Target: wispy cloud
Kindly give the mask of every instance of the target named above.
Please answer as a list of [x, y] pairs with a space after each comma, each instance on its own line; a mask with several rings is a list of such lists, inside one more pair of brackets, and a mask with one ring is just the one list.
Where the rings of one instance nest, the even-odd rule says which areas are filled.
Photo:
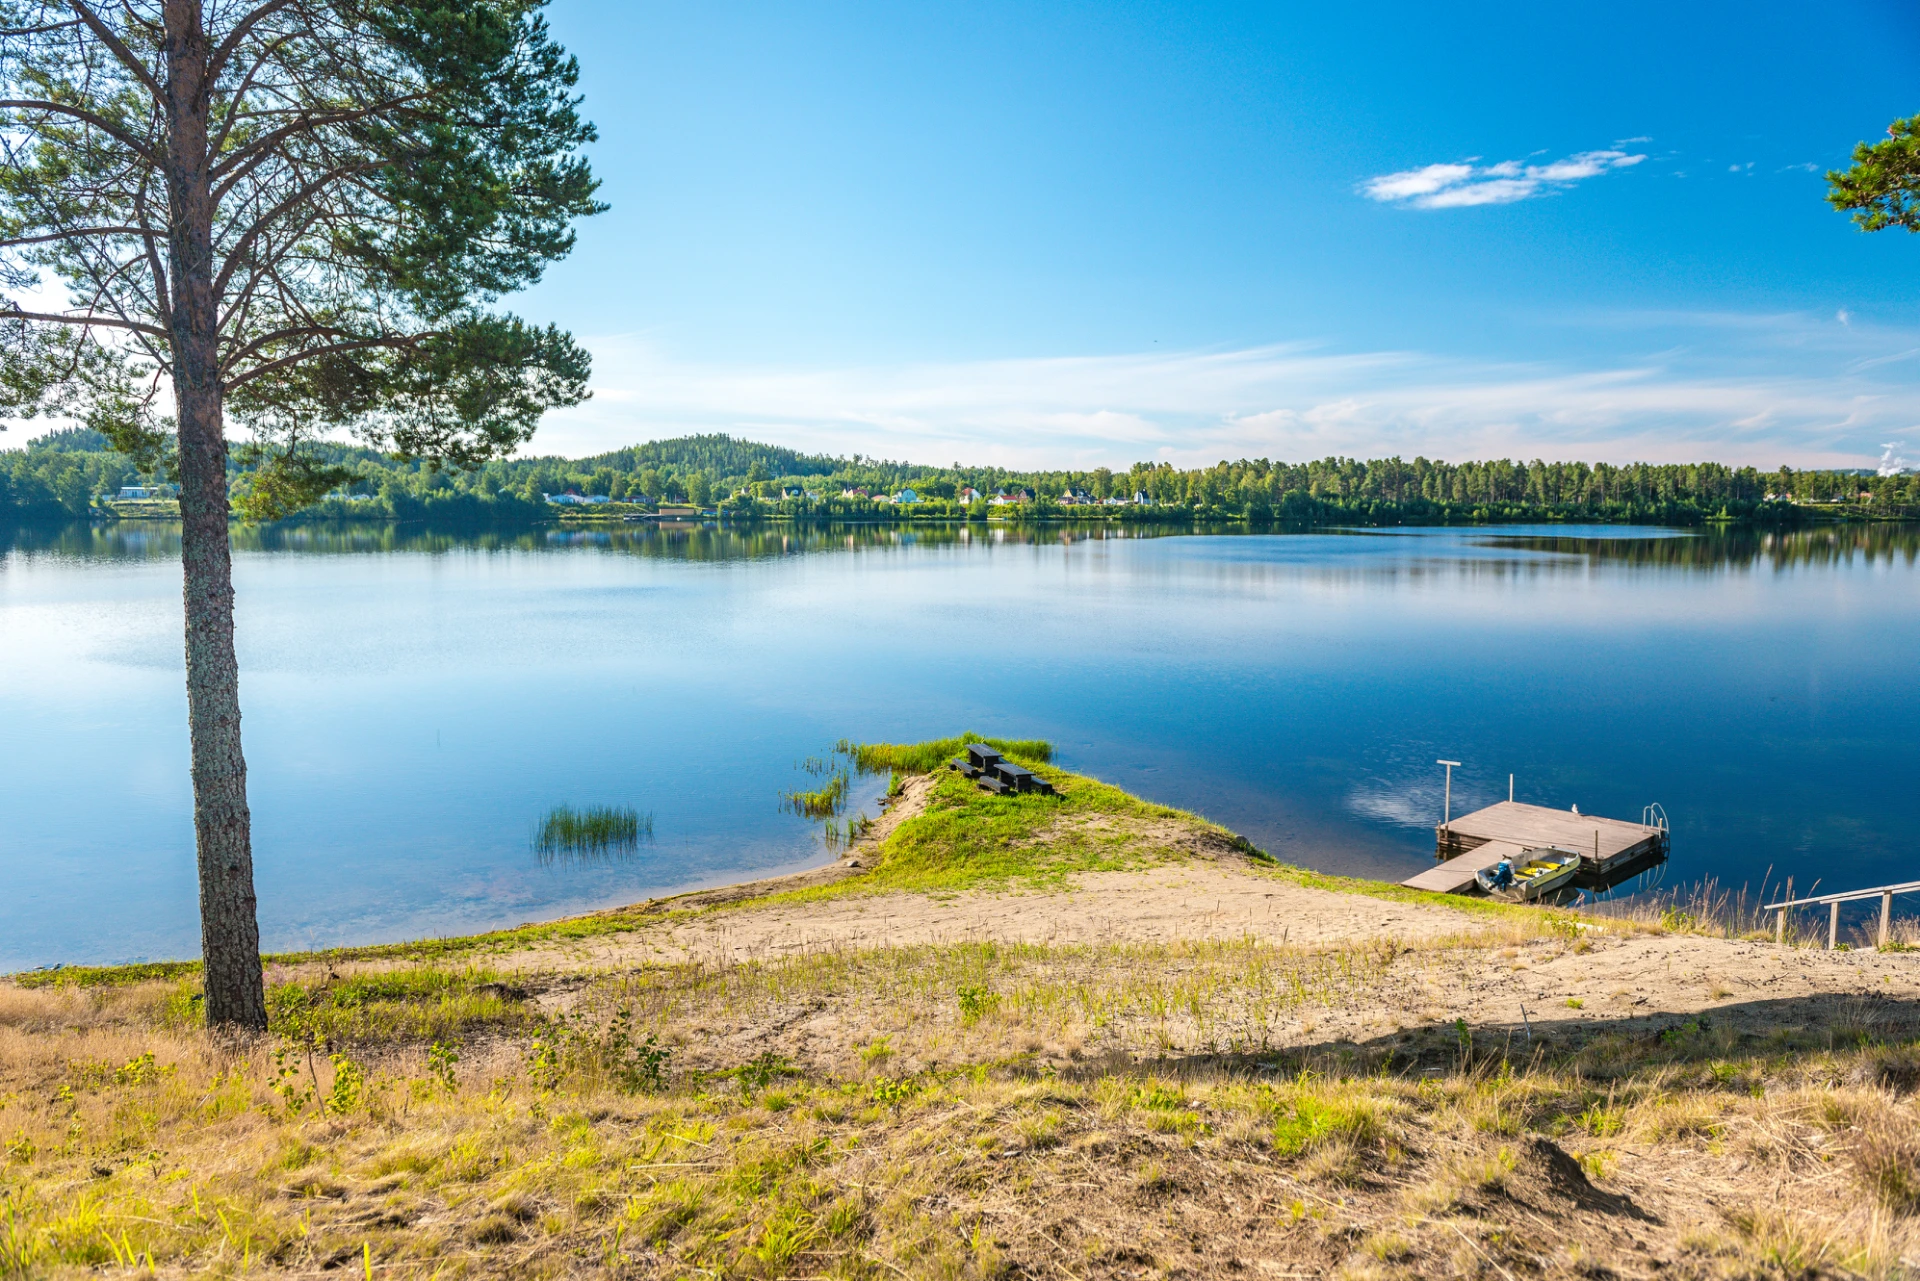
[[1359, 185], [1360, 194], [1382, 203], [1422, 209], [1456, 208], [1511, 203], [1568, 189], [1581, 181], [1643, 162], [1647, 155], [1614, 148], [1582, 152], [1551, 162], [1538, 164], [1512, 160], [1481, 166], [1476, 156], [1461, 162], [1435, 164], [1375, 177]]
[[1648, 324], [1664, 342], [1660, 354], [1598, 363], [1494, 363], [1405, 351], [1340, 352], [1307, 343], [1209, 351], [831, 367], [709, 364], [685, 361], [642, 336], [595, 339], [595, 399], [549, 419], [533, 448], [578, 455], [686, 432], [724, 431], [830, 453], [1016, 465], [1117, 465], [1163, 459], [1187, 465], [1243, 456], [1300, 459], [1330, 454], [1678, 461], [1709, 459], [1763, 466], [1873, 466], [1886, 443], [1920, 429], [1920, 389], [1908, 379], [1863, 372], [1858, 359], [1915, 345], [1915, 334], [1845, 330], [1823, 317], [1759, 317], [1729, 350], [1767, 349], [1768, 359], [1701, 356], [1728, 317], [1701, 317], [1692, 343], [1665, 343], [1679, 321], [1667, 314]]

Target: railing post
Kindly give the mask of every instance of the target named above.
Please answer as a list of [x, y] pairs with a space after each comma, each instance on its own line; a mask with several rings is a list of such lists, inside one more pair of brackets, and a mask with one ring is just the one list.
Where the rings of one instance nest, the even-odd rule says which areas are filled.
[[1890, 921], [1893, 892], [1889, 890], [1883, 893], [1882, 897], [1877, 946], [1882, 949], [1886, 948], [1890, 941]]
[[1782, 945], [1786, 944], [1787, 926], [1787, 912], [1792, 902], [1793, 896], [1793, 877], [1787, 877], [1785, 884], [1785, 892], [1782, 902], [1782, 906], [1777, 924], [1777, 942]]
[[1776, 912], [1776, 940], [1778, 944], [1784, 945], [1785, 941], [1786, 910], [1784, 906]]
[[1840, 901], [1836, 900], [1830, 904], [1830, 917], [1827, 950], [1834, 950], [1837, 945], [1837, 938], [1840, 910]]

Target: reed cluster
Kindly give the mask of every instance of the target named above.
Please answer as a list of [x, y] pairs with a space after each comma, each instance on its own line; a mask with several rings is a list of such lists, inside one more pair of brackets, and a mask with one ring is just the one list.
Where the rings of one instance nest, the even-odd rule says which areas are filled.
[[579, 809], [563, 805], [550, 810], [534, 834], [532, 846], [544, 859], [569, 856], [600, 856], [632, 853], [642, 841], [652, 838], [652, 816], [629, 807], [591, 806]]

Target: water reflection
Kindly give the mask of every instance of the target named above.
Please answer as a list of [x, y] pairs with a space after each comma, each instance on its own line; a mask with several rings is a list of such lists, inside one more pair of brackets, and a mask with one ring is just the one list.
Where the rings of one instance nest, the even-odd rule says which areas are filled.
[[[502, 530], [435, 529], [422, 524], [339, 523], [237, 526], [231, 538], [236, 551], [324, 555], [592, 550], [692, 562], [754, 561], [802, 555], [873, 551], [1062, 546], [1150, 540], [1245, 539], [1248, 547], [1275, 545], [1276, 536], [1233, 528], [969, 525], [834, 525], [630, 524]], [[1920, 557], [1920, 524], [1837, 524], [1786, 531], [1712, 527], [1686, 531], [1636, 527], [1457, 527], [1445, 529], [1326, 529], [1311, 531], [1314, 537], [1351, 540], [1348, 553], [1399, 573], [1441, 568], [1452, 574], [1468, 561], [1477, 573], [1562, 573], [1594, 565], [1671, 570], [1774, 569], [1842, 564], [1914, 564]], [[0, 554], [115, 560], [178, 559], [179, 523], [122, 521], [17, 528], [0, 532]], [[1282, 535], [1306, 559], [1319, 559], [1325, 550]], [[1262, 564], [1283, 562], [1255, 552]]]

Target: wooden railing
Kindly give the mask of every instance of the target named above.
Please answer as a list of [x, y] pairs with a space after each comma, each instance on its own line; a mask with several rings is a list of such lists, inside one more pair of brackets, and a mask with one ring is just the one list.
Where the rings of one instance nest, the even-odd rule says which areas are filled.
[[1782, 902], [1765, 905], [1761, 910], [1776, 912], [1776, 940], [1785, 943], [1787, 910], [1797, 907], [1823, 904], [1830, 905], [1827, 947], [1830, 951], [1837, 946], [1840, 904], [1880, 897], [1881, 907], [1878, 931], [1877, 946], [1884, 948], [1889, 942], [1892, 899], [1895, 894], [1920, 892], [1920, 881], [1910, 882], [1833, 894], [1794, 899], [1792, 895], [1792, 881], [1788, 879], [1785, 898]]

